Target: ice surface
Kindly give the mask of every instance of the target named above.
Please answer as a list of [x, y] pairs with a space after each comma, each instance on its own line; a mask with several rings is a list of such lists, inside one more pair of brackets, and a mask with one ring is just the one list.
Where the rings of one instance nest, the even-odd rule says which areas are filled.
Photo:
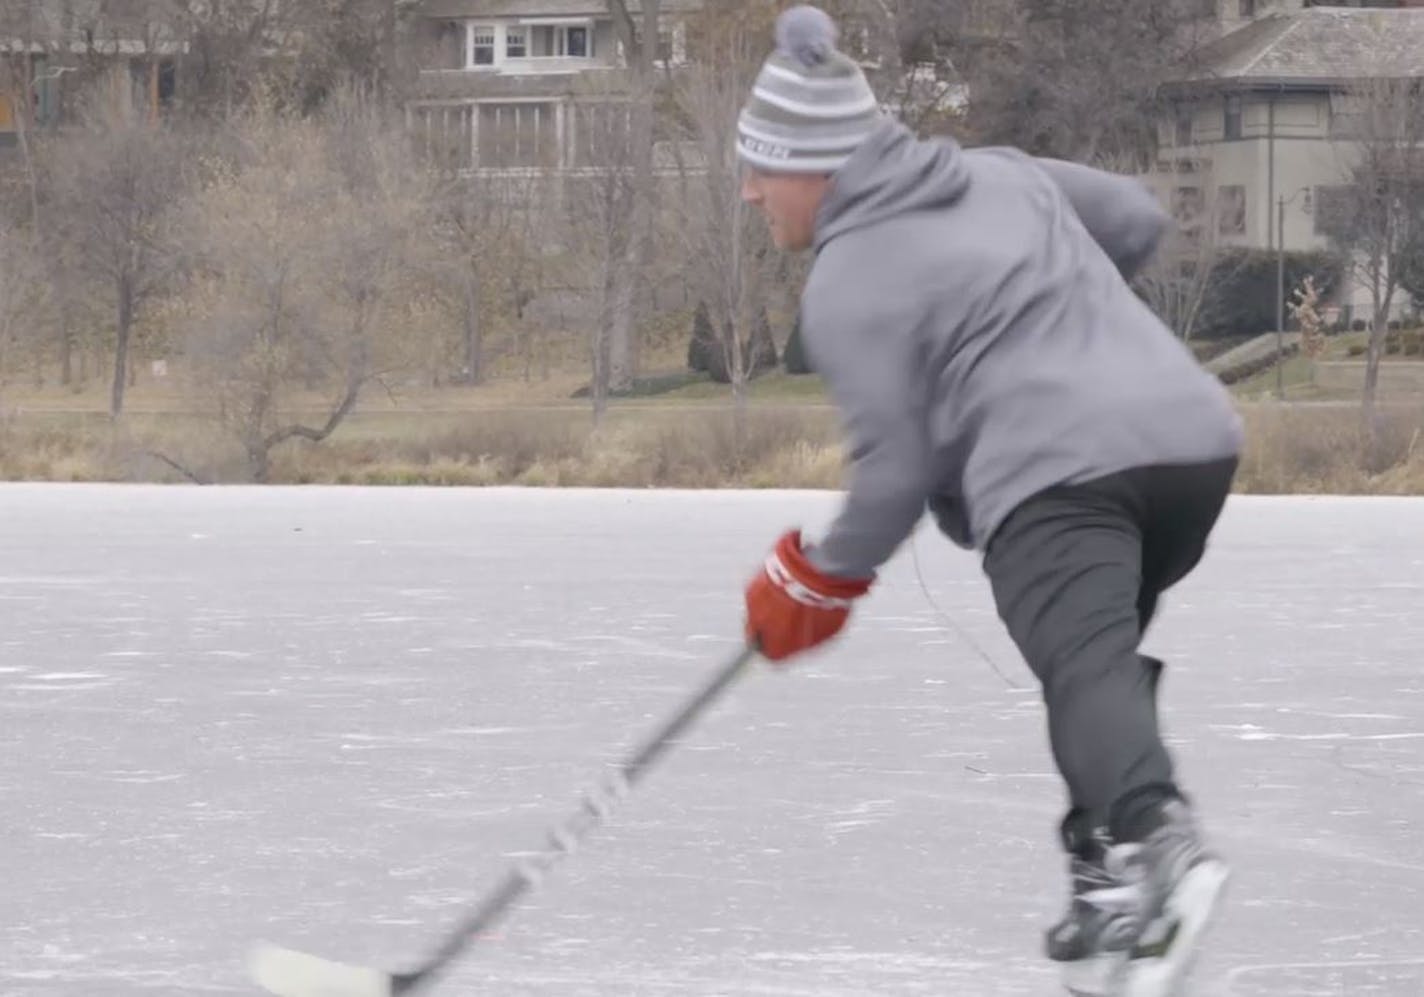
[[[15, 485], [0, 487], [0, 990], [5, 996], [251, 993], [242, 971], [248, 945], [262, 937], [339, 959], [397, 969], [432, 946], [452, 919], [574, 805], [578, 795], [735, 647], [742, 583], [781, 528], [824, 524], [837, 498], [829, 494], [270, 489]], [[472, 995], [938, 995], [1004, 997], [1058, 992], [1038, 953], [1040, 928], [1059, 911], [1065, 885], [1050, 835], [1060, 810], [1035, 691], [995, 617], [976, 561], [924, 530], [914, 544], [935, 605], [926, 600], [907, 547], [836, 649], [786, 673], [755, 670], [576, 856], [436, 991]], [[1235, 499], [1205, 566], [1169, 600], [1148, 647], [1169, 659], [1165, 721], [1185, 778], [1238, 877], [1199, 976], [1203, 997], [1420, 997], [1424, 974], [1424, 500]], [[1023, 689], [1009, 688], [943, 623], [953, 617]]]

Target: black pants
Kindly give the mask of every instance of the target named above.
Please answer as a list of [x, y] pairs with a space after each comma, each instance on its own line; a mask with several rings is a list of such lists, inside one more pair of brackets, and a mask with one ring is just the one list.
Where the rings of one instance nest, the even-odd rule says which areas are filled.
[[1138, 647], [1164, 591], [1187, 575], [1198, 563], [1230, 489], [1237, 463], [1235, 459], [1205, 464], [1137, 468], [1079, 485], [1058, 486], [1032, 497], [1016, 509], [990, 540], [984, 563], [1002, 621], [1043, 687], [1054, 759], [1068, 787], [1070, 820], [1107, 827], [1118, 841], [1141, 837], [1142, 804], [1176, 794], [1172, 762], [1159, 734], [1156, 690], [1162, 662], [1139, 655]]

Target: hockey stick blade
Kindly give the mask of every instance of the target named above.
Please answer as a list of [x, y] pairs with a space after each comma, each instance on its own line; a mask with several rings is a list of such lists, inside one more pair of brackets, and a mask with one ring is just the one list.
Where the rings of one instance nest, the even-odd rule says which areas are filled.
[[249, 960], [250, 975], [257, 984], [278, 997], [393, 997], [405, 991], [399, 979], [379, 970], [345, 964], [269, 944], [261, 944], [254, 949]]

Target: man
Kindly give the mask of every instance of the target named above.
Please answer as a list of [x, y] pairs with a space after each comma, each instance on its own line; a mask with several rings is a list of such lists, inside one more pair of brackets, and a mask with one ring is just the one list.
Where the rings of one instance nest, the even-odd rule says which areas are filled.
[[777, 22], [777, 49], [764, 66], [738, 123], [744, 199], [760, 208], [780, 249], [816, 253], [802, 303], [804, 346], [843, 415], [854, 466], [843, 508], [825, 538], [808, 548], [795, 530], [782, 537], [746, 592], [748, 636], [775, 662], [830, 640], [927, 508], [954, 543], [981, 551], [1000, 616], [1043, 688], [1053, 753], [1071, 804], [1060, 828], [1073, 882], [1069, 912], [1047, 935], [1046, 948], [1075, 994], [1150, 997], [1181, 994], [1191, 957], [1228, 876], [1226, 864], [1205, 847], [1157, 729], [1156, 683], [1162, 664], [1137, 652], [1160, 594], [1196, 566], [1229, 491], [1241, 442], [1241, 427], [1228, 396], [1133, 293], [1126, 282], [1152, 255], [1168, 221], [1148, 190], [1132, 180], [1007, 149], [964, 150], [948, 139], [925, 143], [883, 115], [859, 68], [835, 48], [835, 24], [816, 8], [798, 7]]

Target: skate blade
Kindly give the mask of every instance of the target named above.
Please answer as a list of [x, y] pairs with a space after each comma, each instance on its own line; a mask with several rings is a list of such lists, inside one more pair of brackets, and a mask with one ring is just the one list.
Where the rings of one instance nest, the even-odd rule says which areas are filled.
[[1210, 858], [1190, 870], [1166, 902], [1166, 912], [1177, 917], [1177, 929], [1168, 951], [1160, 956], [1134, 959], [1128, 965], [1125, 985], [1121, 991], [1122, 997], [1186, 997], [1188, 977], [1198, 955], [1203, 937], [1213, 918], [1230, 876], [1230, 870], [1224, 862]]
[[1118, 997], [1125, 978], [1127, 958], [1125, 953], [1100, 953], [1092, 957], [1065, 963], [1061, 971], [1061, 981], [1069, 997]]

